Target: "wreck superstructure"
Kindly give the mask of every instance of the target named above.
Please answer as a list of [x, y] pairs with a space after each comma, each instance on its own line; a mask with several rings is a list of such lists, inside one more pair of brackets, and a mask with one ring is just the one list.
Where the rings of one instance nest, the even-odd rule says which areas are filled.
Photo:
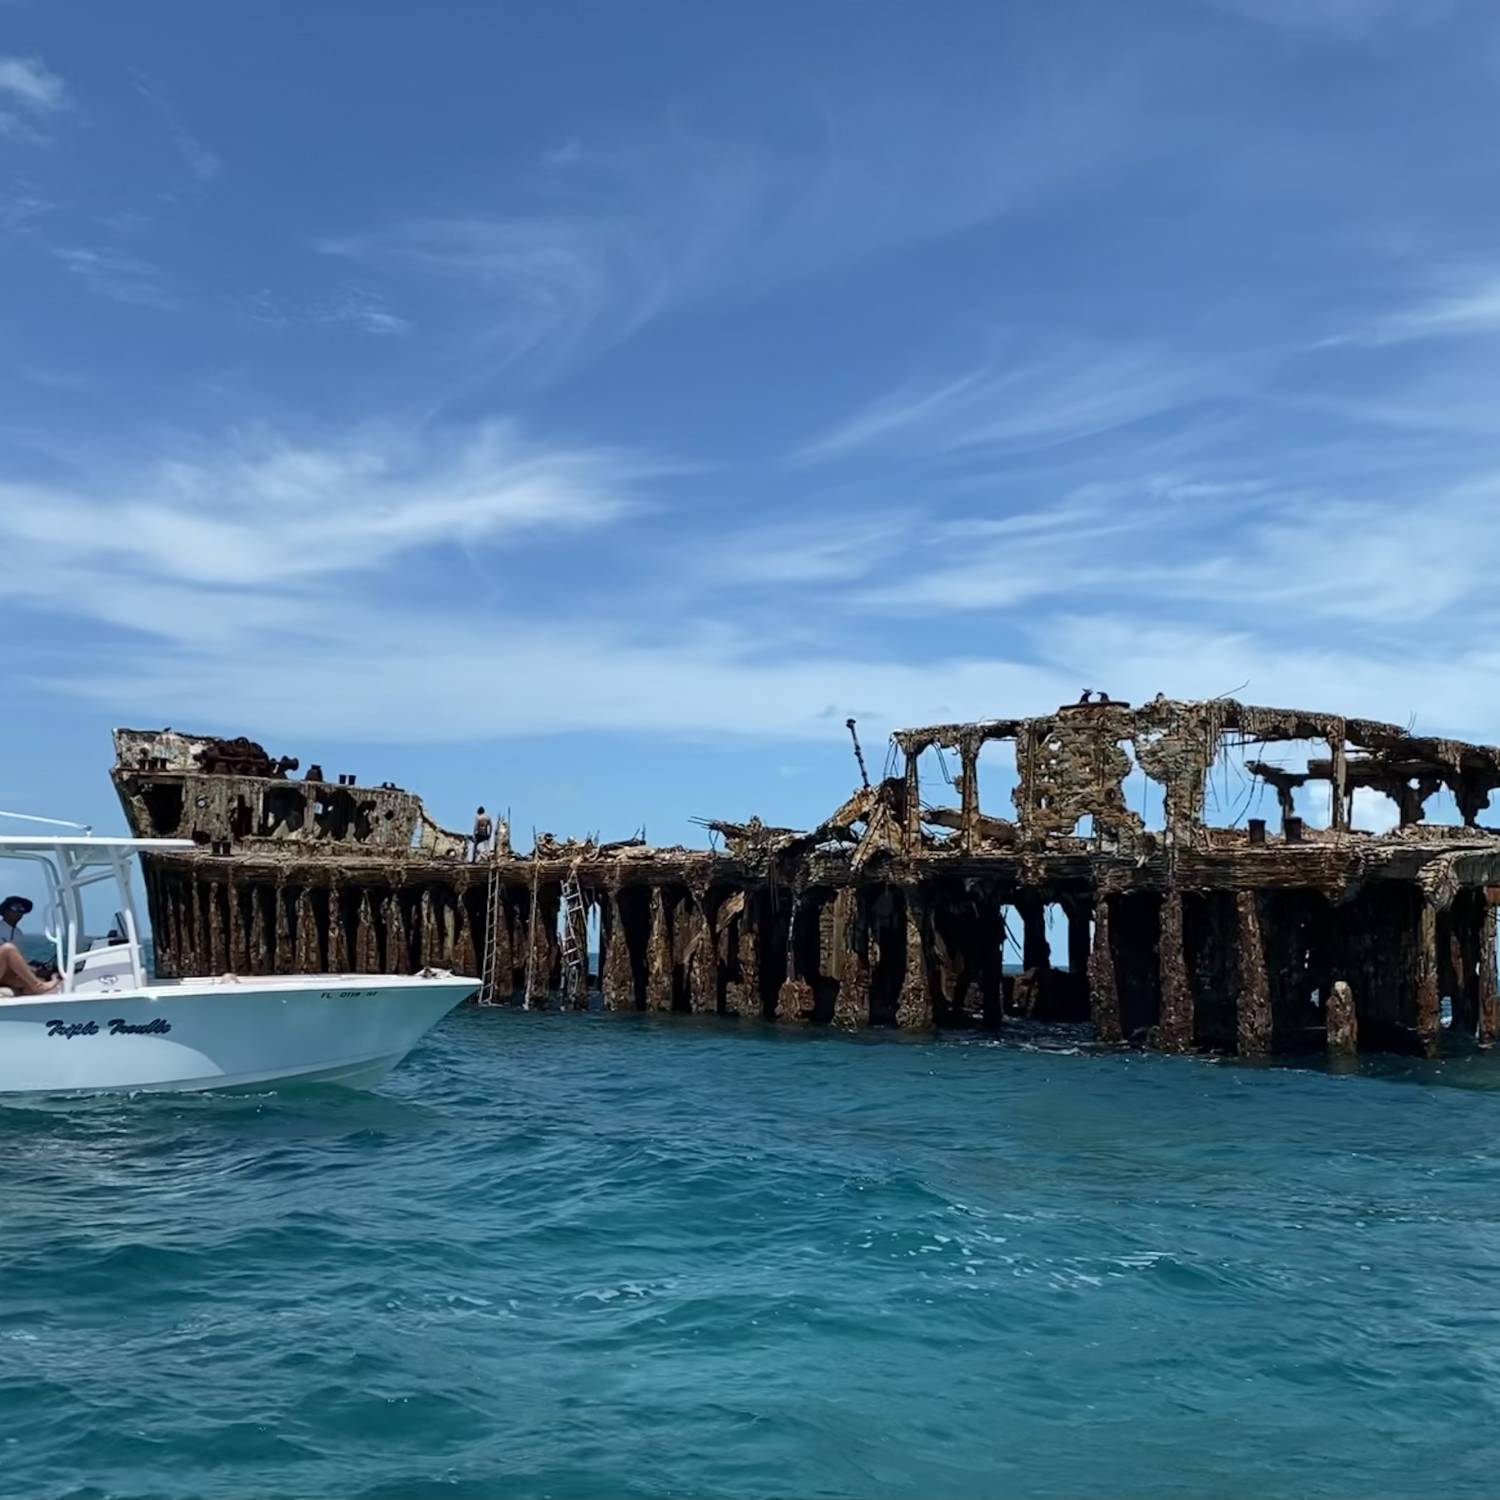
[[[150, 859], [145, 880], [162, 971], [400, 971], [431, 963], [484, 974], [492, 998], [555, 993], [583, 1005], [592, 984], [610, 1009], [708, 1013], [804, 1024], [1001, 1027], [1009, 1017], [1089, 1026], [1098, 1041], [1252, 1056], [1311, 1049], [1434, 1052], [1446, 1036], [1489, 1047], [1498, 1033], [1494, 902], [1500, 898], [1500, 832], [1478, 822], [1500, 780], [1500, 749], [1414, 735], [1393, 724], [1235, 702], [1156, 699], [1139, 707], [1090, 696], [1051, 715], [932, 726], [895, 733], [886, 774], [809, 831], [710, 820], [715, 847], [698, 850], [538, 837], [534, 850], [466, 864], [464, 838], [436, 826], [417, 797], [399, 789], [289, 778], [294, 763], [271, 760], [257, 744], [118, 730], [114, 779], [135, 834], [195, 839], [196, 852]], [[1450, 793], [1460, 821], [1451, 827], [1423, 821], [1436, 793]], [[1390, 810], [1379, 831], [1357, 828], [1356, 812], [1375, 798]], [[598, 974], [575, 961], [597, 932]], [[993, 764], [1001, 797], [980, 801]], [[1277, 747], [1296, 747], [1300, 761], [1277, 759]]]

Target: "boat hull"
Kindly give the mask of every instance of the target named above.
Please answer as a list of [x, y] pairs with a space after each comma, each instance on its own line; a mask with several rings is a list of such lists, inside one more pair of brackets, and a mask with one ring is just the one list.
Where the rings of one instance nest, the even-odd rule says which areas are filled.
[[192, 1091], [248, 1088], [283, 1083], [328, 1083], [357, 1088], [371, 1086], [391, 1071], [441, 1018], [475, 991], [477, 980], [445, 975], [426, 977], [331, 975], [164, 982], [136, 992], [50, 996], [0, 1001], [0, 1098], [129, 1091]]

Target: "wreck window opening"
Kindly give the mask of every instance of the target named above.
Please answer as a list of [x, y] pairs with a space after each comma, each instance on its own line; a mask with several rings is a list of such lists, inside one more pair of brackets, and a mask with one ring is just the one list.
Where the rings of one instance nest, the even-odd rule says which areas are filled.
[[[1016, 797], [1020, 783], [1015, 739], [1011, 738], [984, 740], [980, 746], [976, 762], [976, 774], [980, 797], [981, 819], [1012, 823], [1016, 820]], [[980, 833], [981, 842], [997, 829], [987, 832], [982, 822]]]
[[917, 762], [923, 820], [941, 839], [956, 834], [960, 827], [962, 810], [961, 761], [956, 751], [943, 749], [935, 745], [929, 745], [920, 752]]
[[1379, 835], [1389, 833], [1398, 827], [1400, 822], [1400, 804], [1397, 798], [1375, 787], [1354, 787], [1349, 825], [1352, 830]]
[[274, 785], [264, 788], [262, 803], [261, 835], [273, 837], [281, 833], [294, 834], [302, 830], [306, 819], [306, 802], [304, 789], [296, 785]]
[[1462, 827], [1465, 822], [1451, 786], [1443, 784], [1425, 801], [1422, 820], [1425, 824], [1448, 827]]
[[1120, 784], [1126, 810], [1139, 818], [1142, 826], [1147, 832], [1162, 832], [1165, 828], [1165, 787], [1146, 772], [1140, 764], [1131, 740], [1117, 741], [1117, 747], [1125, 756], [1130, 766]]
[[1094, 817], [1092, 813], [1086, 813], [1078, 819], [1073, 830], [1073, 837], [1090, 840], [1094, 837]]
[[184, 785], [179, 782], [153, 783], [142, 788], [140, 795], [148, 816], [153, 835], [161, 837], [175, 836], [181, 824], [185, 798]]
[[1323, 739], [1287, 739], [1261, 741], [1258, 754], [1247, 757], [1247, 770], [1257, 783], [1248, 816], [1264, 819], [1269, 831], [1284, 836], [1287, 816], [1298, 818], [1307, 829], [1324, 830], [1332, 826], [1332, 785], [1328, 742]]
[[371, 831], [370, 814], [374, 807], [373, 801], [357, 801], [345, 788], [327, 788], [317, 795], [314, 807], [314, 822], [320, 834], [336, 840], [352, 839], [361, 843], [368, 839]]

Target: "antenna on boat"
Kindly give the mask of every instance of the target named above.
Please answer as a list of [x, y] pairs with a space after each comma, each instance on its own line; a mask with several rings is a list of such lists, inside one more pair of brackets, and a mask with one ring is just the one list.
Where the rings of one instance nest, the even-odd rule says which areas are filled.
[[0, 817], [46, 825], [73, 829], [87, 835], [93, 834], [92, 826], [84, 823], [5, 811], [0, 811]]

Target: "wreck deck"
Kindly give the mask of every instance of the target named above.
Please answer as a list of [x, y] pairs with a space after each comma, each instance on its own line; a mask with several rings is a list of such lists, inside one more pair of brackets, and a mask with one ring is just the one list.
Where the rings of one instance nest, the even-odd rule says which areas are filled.
[[[195, 838], [200, 850], [147, 861], [147, 890], [162, 972], [402, 971], [427, 963], [487, 976], [494, 998], [563, 991], [565, 1003], [699, 1012], [809, 1024], [996, 1027], [1010, 1017], [1091, 1025], [1098, 1040], [1252, 1056], [1317, 1048], [1432, 1052], [1448, 1040], [1489, 1047], [1498, 1033], [1494, 897], [1500, 894], [1500, 834], [1477, 823], [1500, 776], [1500, 750], [1415, 736], [1393, 725], [1216, 700], [1197, 704], [1158, 699], [1138, 709], [1112, 702], [1076, 704], [1047, 717], [936, 726], [892, 736], [900, 773], [861, 787], [816, 830], [709, 823], [721, 848], [702, 850], [539, 838], [530, 854], [514, 854], [503, 831], [495, 856], [466, 863], [464, 837], [439, 828], [412, 793], [314, 777], [295, 782], [255, 744], [119, 730], [115, 780], [135, 833]], [[997, 741], [1014, 751], [1013, 819], [984, 811], [979, 800], [980, 753]], [[919, 765], [936, 748], [958, 756], [952, 808], [923, 801]], [[1219, 827], [1205, 813], [1205, 791], [1235, 760], [1235, 795]], [[1388, 798], [1394, 828], [1358, 829], [1354, 793]], [[1451, 792], [1462, 826], [1427, 825], [1424, 808], [1440, 788]], [[1267, 761], [1268, 748], [1296, 741], [1314, 746], [1301, 768]], [[1137, 780], [1156, 789], [1157, 817], [1129, 806], [1125, 788]], [[601, 960], [595, 976], [568, 961], [595, 934]], [[1324, 789], [1327, 827], [1308, 826], [1307, 788]], [[1262, 790], [1273, 796], [1275, 817], [1249, 817]]]

